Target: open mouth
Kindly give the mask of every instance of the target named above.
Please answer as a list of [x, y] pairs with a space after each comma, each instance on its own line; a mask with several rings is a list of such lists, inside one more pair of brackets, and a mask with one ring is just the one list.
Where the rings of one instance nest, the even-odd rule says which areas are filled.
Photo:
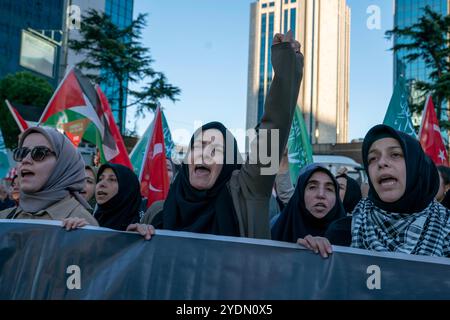
[[105, 192], [101, 191], [97, 191], [96, 195], [97, 194], [99, 196], [105, 196], [108, 194]]
[[35, 175], [34, 172], [31, 171], [26, 169], [24, 169], [20, 171], [21, 176], [22, 178], [31, 177]]
[[196, 165], [194, 170], [196, 174], [201, 175], [209, 175], [211, 171], [207, 166], [203, 165]]
[[328, 207], [323, 203], [318, 203], [313, 206], [316, 208], [321, 209], [325, 209]]
[[378, 183], [382, 186], [387, 187], [392, 186], [397, 183], [398, 180], [394, 177], [391, 175], [383, 175], [378, 179]]

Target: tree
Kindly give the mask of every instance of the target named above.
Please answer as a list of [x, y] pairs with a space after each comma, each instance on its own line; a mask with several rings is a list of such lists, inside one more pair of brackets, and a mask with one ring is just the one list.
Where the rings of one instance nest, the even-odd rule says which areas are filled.
[[[141, 115], [145, 110], [155, 110], [159, 100], [165, 98], [177, 101], [176, 96], [180, 94], [180, 89], [167, 83], [167, 80], [163, 73], [155, 71], [151, 66], [153, 61], [149, 53], [149, 49], [142, 46], [140, 42], [142, 30], [146, 25], [146, 14], [141, 14], [125, 28], [120, 28], [112, 22], [109, 16], [91, 9], [82, 20], [80, 31], [82, 40], [69, 40], [69, 47], [77, 53], [85, 54], [85, 59], [77, 65], [81, 68], [92, 72], [86, 75], [97, 83], [104, 83], [110, 87], [112, 82], [116, 82], [118, 90], [112, 94], [107, 95], [109, 100], [117, 102], [119, 115], [119, 127], [122, 133], [126, 125], [122, 123], [123, 114], [129, 106], [138, 104], [137, 115]], [[139, 90], [129, 90], [129, 84], [147, 79], [148, 84]], [[128, 94], [136, 99], [129, 105], [125, 98]], [[117, 95], [118, 99], [113, 98]]]
[[8, 75], [1, 80], [0, 81], [0, 124], [4, 137], [6, 147], [12, 149], [16, 147], [18, 142], [18, 137], [20, 131], [17, 125], [5, 103], [5, 99], [7, 99], [14, 104], [29, 105], [37, 107], [41, 107], [43, 111], [49, 100], [54, 90], [48, 81], [29, 72], [18, 72], [18, 73]]
[[433, 11], [428, 5], [423, 9], [424, 13], [418, 21], [410, 26], [402, 28], [397, 27], [386, 32], [386, 37], [390, 39], [394, 36], [395, 41], [394, 46], [390, 49], [395, 52], [405, 52], [404, 62], [409, 63], [417, 61], [424, 61], [427, 69], [431, 71], [429, 75], [429, 81], [425, 81], [410, 79], [405, 79], [410, 81], [410, 89], [418, 93], [418, 97], [411, 97], [410, 102], [411, 111], [417, 113], [421, 113], [424, 107], [426, 97], [431, 93], [435, 102], [436, 112], [442, 129], [450, 129], [450, 122], [442, 119], [442, 104], [450, 100], [450, 67], [449, 63], [450, 51], [449, 41], [450, 23], [450, 16], [445, 16]]

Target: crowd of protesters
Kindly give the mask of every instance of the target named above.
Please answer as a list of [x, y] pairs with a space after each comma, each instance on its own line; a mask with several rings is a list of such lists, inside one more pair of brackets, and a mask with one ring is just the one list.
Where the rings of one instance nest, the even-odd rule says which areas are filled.
[[[289, 34], [283, 35], [277, 34], [273, 40], [272, 57], [274, 76], [265, 104], [264, 114], [256, 130], [257, 134], [250, 147], [250, 156], [245, 161], [241, 158], [235, 138], [223, 124], [215, 122], [204, 125], [193, 134], [185, 160], [178, 170], [168, 161], [171, 184], [166, 200], [153, 203], [146, 211], [141, 197], [139, 181], [134, 172], [128, 168], [117, 164], [104, 164], [98, 168], [86, 165], [77, 150], [67, 138], [56, 130], [36, 127], [28, 129], [20, 136], [18, 148], [14, 152], [18, 175], [13, 180], [9, 191], [0, 185], [0, 219], [39, 219], [62, 220], [62, 226], [69, 230], [89, 225], [139, 233], [148, 241], [155, 233], [155, 229], [162, 229], [228, 236], [267, 239], [297, 243], [327, 258], [333, 252], [332, 244], [382, 252], [397, 252], [418, 255], [450, 257], [450, 168], [437, 167], [424, 152], [416, 139], [385, 125], [378, 125], [370, 129], [364, 140], [362, 150], [364, 168], [368, 177], [368, 185], [360, 185], [343, 170], [334, 175], [327, 169], [317, 164], [309, 165], [301, 170], [298, 181], [290, 181], [287, 162], [286, 145], [303, 75], [303, 57], [300, 51], [300, 44]], [[258, 151], [262, 146], [274, 143], [265, 132], [277, 131], [278, 143], [275, 151], [281, 160], [278, 172], [271, 174], [261, 173], [269, 165], [258, 158]]]

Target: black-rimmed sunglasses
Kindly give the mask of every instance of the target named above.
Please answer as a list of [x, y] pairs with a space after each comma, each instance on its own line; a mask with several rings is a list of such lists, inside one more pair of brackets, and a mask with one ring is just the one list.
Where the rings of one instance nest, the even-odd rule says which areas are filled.
[[31, 158], [35, 161], [42, 161], [46, 158], [45, 157], [51, 154], [56, 156], [56, 153], [48, 148], [44, 146], [38, 146], [31, 149], [30, 149], [26, 147], [21, 147], [14, 149], [13, 153], [13, 157], [16, 162], [21, 162], [31, 151]]

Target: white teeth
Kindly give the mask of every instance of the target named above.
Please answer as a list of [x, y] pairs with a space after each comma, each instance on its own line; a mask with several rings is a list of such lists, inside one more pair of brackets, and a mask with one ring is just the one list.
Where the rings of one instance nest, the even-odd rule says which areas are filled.
[[386, 186], [390, 186], [394, 185], [396, 181], [394, 180], [390, 180], [392, 179], [381, 182], [381, 185]]

